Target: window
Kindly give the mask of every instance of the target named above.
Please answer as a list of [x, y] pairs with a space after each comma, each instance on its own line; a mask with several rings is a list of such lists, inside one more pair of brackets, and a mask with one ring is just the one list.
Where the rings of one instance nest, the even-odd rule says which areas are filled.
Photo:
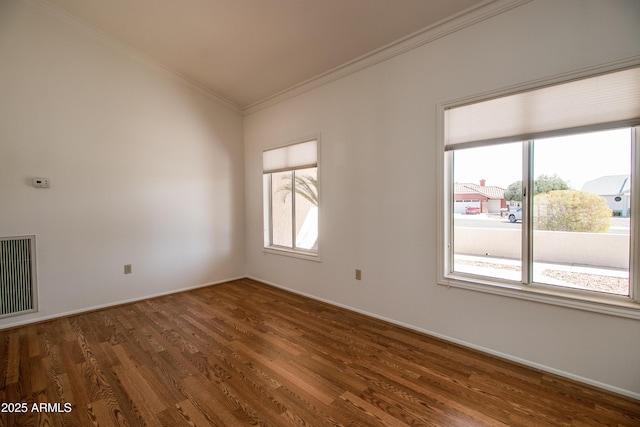
[[640, 318], [640, 264], [637, 251], [640, 233], [635, 223], [639, 214], [640, 122], [640, 68], [634, 68], [462, 105], [443, 107], [443, 163], [442, 226], [439, 283], [636, 318]]
[[282, 253], [292, 253], [306, 257], [318, 257], [318, 190], [317, 139], [314, 139], [263, 152], [263, 188], [264, 210], [264, 247]]

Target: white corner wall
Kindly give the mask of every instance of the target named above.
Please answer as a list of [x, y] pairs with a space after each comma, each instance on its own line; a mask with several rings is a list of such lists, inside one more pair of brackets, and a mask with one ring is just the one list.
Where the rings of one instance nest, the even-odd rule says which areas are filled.
[[[132, 53], [34, 3], [13, 0], [0, 2], [0, 236], [36, 234], [39, 290], [39, 313], [0, 320], [0, 328], [98, 307], [244, 276], [244, 193], [242, 117]], [[30, 182], [35, 175], [51, 179], [51, 189], [34, 189]], [[132, 264], [133, 274], [123, 275], [123, 264]]]
[[[640, 399], [640, 321], [457, 289], [436, 285], [436, 161], [436, 104], [443, 102], [640, 55], [640, 2], [633, 0], [536, 0], [366, 69], [251, 114], [245, 118], [246, 250], [248, 276], [427, 332]], [[261, 150], [307, 135], [320, 133], [321, 213], [321, 263], [262, 253]], [[354, 269], [362, 269], [362, 281], [354, 280]]]

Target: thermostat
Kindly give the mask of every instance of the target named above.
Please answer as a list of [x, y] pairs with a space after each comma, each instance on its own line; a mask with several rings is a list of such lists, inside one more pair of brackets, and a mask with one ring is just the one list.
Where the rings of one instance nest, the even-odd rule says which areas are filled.
[[33, 178], [33, 186], [36, 188], [49, 188], [50, 186], [50, 182], [49, 178], [38, 177], [34, 177], [36, 178]]

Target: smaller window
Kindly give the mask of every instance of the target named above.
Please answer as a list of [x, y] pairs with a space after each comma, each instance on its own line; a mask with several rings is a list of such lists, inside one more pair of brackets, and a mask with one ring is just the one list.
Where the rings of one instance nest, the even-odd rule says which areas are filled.
[[317, 256], [318, 250], [318, 178], [317, 147], [318, 141], [315, 139], [263, 152], [263, 188], [264, 210], [264, 247], [270, 249], [286, 252], [292, 252], [310, 256]]

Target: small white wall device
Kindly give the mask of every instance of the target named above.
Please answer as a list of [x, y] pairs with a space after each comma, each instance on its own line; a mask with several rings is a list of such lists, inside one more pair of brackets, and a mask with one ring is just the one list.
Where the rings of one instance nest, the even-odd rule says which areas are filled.
[[49, 188], [50, 186], [50, 182], [49, 178], [40, 177], [36, 177], [34, 178], [33, 179], [33, 186], [36, 188]]

